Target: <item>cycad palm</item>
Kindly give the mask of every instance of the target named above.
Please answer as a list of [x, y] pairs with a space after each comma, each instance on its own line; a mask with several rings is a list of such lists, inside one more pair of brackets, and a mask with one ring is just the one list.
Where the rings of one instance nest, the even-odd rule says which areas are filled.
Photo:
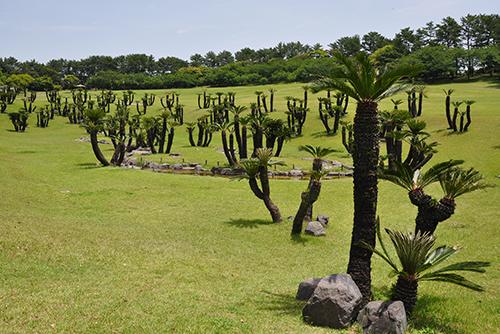
[[[263, 148], [256, 149], [256, 157], [248, 160], [243, 161], [239, 164], [244, 170], [246, 174], [246, 178], [248, 179], [250, 187], [255, 196], [263, 201], [271, 215], [273, 222], [277, 223], [281, 222], [281, 214], [278, 207], [273, 202], [270, 197], [270, 186], [268, 174], [268, 168], [274, 165], [281, 165], [282, 162], [272, 160], [273, 154], [272, 150]], [[261, 186], [260, 188], [256, 179], [259, 178]]]
[[453, 89], [449, 89], [447, 90], [443, 90], [445, 94], [446, 98], [445, 99], [445, 111], [448, 125], [448, 129], [452, 129], [453, 127], [452, 119], [451, 114], [451, 96], [454, 91]]
[[371, 245], [375, 245], [375, 231], [377, 200], [377, 171], [379, 155], [379, 125], [377, 113], [377, 102], [403, 89], [401, 85], [395, 85], [400, 79], [416, 74], [417, 69], [413, 67], [402, 65], [380, 72], [376, 68], [370, 61], [367, 55], [363, 53], [358, 54], [355, 58], [348, 58], [336, 52], [335, 56], [342, 66], [333, 72], [331, 78], [326, 78], [312, 85], [313, 91], [326, 90], [338, 90], [355, 99], [357, 104], [354, 120], [354, 150], [353, 154], [354, 172], [353, 176], [354, 186], [354, 219], [348, 271], [362, 292], [364, 303], [368, 302], [371, 297], [371, 260], [372, 252], [360, 246], [360, 242], [364, 241]]
[[104, 166], [108, 166], [110, 164], [100, 149], [97, 136], [100, 131], [102, 131], [104, 126], [106, 113], [103, 109], [97, 109], [89, 108], [84, 111], [83, 118], [83, 126], [89, 134], [92, 147], [94, 153], [98, 161]]
[[437, 266], [456, 253], [460, 249], [457, 247], [441, 246], [434, 249], [435, 239], [432, 235], [423, 234], [404, 233], [385, 229], [391, 240], [397, 255], [397, 261], [390, 256], [381, 237], [379, 228], [377, 234], [381, 250], [376, 249], [370, 245], [364, 243], [364, 246], [379, 256], [391, 267], [393, 272], [398, 278], [393, 291], [392, 300], [399, 300], [403, 302], [407, 313], [410, 315], [415, 305], [417, 298], [418, 283], [424, 281], [438, 281], [458, 285], [476, 291], [483, 291], [483, 287], [466, 279], [466, 278], [456, 273], [458, 271], [465, 271], [481, 273], [485, 272], [484, 268], [489, 266], [490, 262], [461, 262], [452, 264], [438, 269]]
[[[456, 205], [455, 198], [469, 192], [489, 187], [489, 185], [484, 183], [482, 176], [479, 172], [473, 169], [466, 170], [457, 167], [463, 163], [463, 160], [450, 160], [435, 165], [422, 174], [420, 170], [414, 171], [406, 164], [399, 162], [394, 170], [386, 170], [380, 171], [380, 177], [400, 186], [408, 191], [408, 195], [413, 205], [418, 206], [418, 213], [415, 220], [415, 232], [426, 233], [433, 234], [439, 223], [448, 219], [453, 215]], [[438, 180], [445, 195], [439, 201], [424, 193], [424, 188]]]
[[307, 152], [313, 157], [313, 166], [307, 190], [301, 193], [301, 202], [294, 218], [291, 235], [299, 235], [302, 231], [302, 227], [304, 220], [312, 219], [312, 211], [314, 202], [318, 199], [321, 188], [321, 178], [324, 174], [322, 168], [323, 158], [336, 151], [335, 149], [318, 146], [307, 145], [299, 147], [299, 150]]

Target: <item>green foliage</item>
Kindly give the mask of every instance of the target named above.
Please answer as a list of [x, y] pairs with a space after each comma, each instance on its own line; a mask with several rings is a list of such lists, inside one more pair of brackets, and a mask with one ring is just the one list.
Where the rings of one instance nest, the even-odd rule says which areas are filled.
[[335, 152], [337, 152], [337, 150], [331, 148], [318, 146], [306, 145], [304, 145], [299, 147], [299, 151], [304, 151], [308, 153], [313, 157], [316, 159], [321, 159]]
[[418, 67], [409, 65], [402, 65], [383, 71], [378, 71], [373, 65], [366, 54], [360, 53], [351, 59], [337, 52], [334, 57], [344, 66], [335, 70], [333, 77], [321, 80], [312, 85], [313, 92], [327, 89], [334, 90], [338, 90], [344, 93], [358, 101], [378, 101], [395, 94], [403, 89], [403, 86], [394, 86], [400, 79], [414, 75], [419, 71]]
[[424, 235], [409, 233], [405, 233], [388, 229], [385, 230], [389, 237], [393, 245], [397, 257], [397, 261], [393, 259], [389, 253], [381, 236], [379, 223], [377, 229], [377, 236], [381, 250], [372, 247], [365, 242], [363, 246], [372, 251], [386, 262], [391, 268], [394, 274], [410, 281], [438, 281], [458, 285], [476, 291], [484, 291], [483, 287], [454, 272], [461, 271], [484, 273], [486, 267], [490, 266], [489, 262], [474, 261], [460, 262], [437, 269], [434, 268], [456, 253], [459, 249], [458, 247], [440, 246], [434, 249], [435, 240], [434, 236], [425, 234]]
[[465, 170], [461, 168], [456, 167], [449, 169], [446, 173], [442, 173], [438, 178], [442, 189], [444, 193], [446, 198], [454, 199], [464, 194], [492, 186], [483, 182], [483, 176], [476, 170], [472, 168]]
[[451, 171], [454, 167], [463, 163], [463, 160], [451, 160], [439, 163], [438, 163], [431, 167], [426, 171], [422, 173], [418, 170], [414, 172], [408, 165], [401, 162], [396, 161], [394, 170], [384, 169], [379, 170], [379, 177], [400, 186], [409, 191], [417, 189], [422, 189], [433, 183], [441, 180], [442, 175], [445, 175]]
[[33, 82], [35, 80], [31, 75], [27, 74], [11, 74], [6, 80], [6, 84], [15, 88], [19, 91], [27, 89]]

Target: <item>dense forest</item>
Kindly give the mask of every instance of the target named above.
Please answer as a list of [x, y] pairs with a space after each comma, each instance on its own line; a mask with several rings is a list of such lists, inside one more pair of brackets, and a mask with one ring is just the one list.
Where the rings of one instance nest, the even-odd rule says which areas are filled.
[[309, 45], [298, 42], [280, 43], [274, 47], [259, 49], [244, 48], [234, 53], [223, 51], [217, 53], [210, 51], [203, 55], [194, 53], [188, 61], [172, 56], [157, 58], [144, 54], [132, 54], [115, 57], [107, 56], [92, 56], [79, 60], [53, 59], [44, 64], [33, 60], [21, 62], [13, 57], [0, 58], [0, 85], [8, 85], [20, 89], [47, 90], [57, 86], [67, 89], [79, 84], [98, 89], [130, 89], [179, 88], [201, 86], [230, 86], [287, 82], [308, 82], [330, 73], [337, 65], [332, 55], [336, 50], [349, 56], [365, 51], [377, 66], [384, 67], [404, 63], [420, 64], [423, 69], [418, 80], [428, 82], [442, 80], [452, 80], [482, 75], [493, 75], [500, 71], [500, 16], [496, 14], [488, 15], [469, 15], [456, 20], [448, 16], [437, 24], [430, 22], [418, 29], [403, 28], [391, 39], [373, 31], [361, 36], [357, 35], [342, 37], [325, 47], [319, 44]]

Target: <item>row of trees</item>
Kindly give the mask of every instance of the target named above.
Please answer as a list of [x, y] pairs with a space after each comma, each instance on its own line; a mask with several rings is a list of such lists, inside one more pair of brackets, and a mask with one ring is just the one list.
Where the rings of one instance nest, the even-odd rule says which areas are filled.
[[[30, 74], [18, 73], [8, 75], [0, 73], [0, 85], [8, 85], [21, 90], [26, 89], [41, 91], [56, 88], [70, 89], [79, 84], [85, 84], [88, 88], [103, 89], [155, 89], [184, 88], [200, 86], [232, 86], [269, 84], [293, 82], [310, 82], [331, 74], [334, 69], [339, 66], [333, 58], [328, 57], [316, 58], [308, 56], [301, 56], [288, 60], [273, 60], [267, 63], [259, 63], [237, 62], [217, 68], [210, 68], [203, 66], [195, 66], [183, 67], [174, 73], [152, 75], [144, 73], [122, 73], [112, 70], [101, 71], [85, 80], [71, 74], [66, 75], [60, 79], [44, 75], [35, 77]], [[392, 66], [399, 64], [420, 65], [423, 69], [418, 78], [423, 81], [449, 80], [466, 76], [470, 77], [474, 75], [492, 75], [500, 71], [500, 48], [494, 46], [477, 49], [466, 50], [459, 48], [449, 48], [442, 46], [427, 46], [401, 58], [393, 45], [388, 45], [372, 53], [369, 58], [379, 67]]]
[[403, 28], [391, 39], [373, 31], [362, 36], [356, 35], [343, 37], [330, 44], [325, 49], [321, 44], [309, 45], [298, 42], [280, 43], [274, 47], [255, 50], [247, 47], [233, 53], [225, 50], [218, 53], [209, 50], [205, 55], [193, 54], [188, 61], [175, 57], [162, 57], [156, 60], [152, 55], [140, 54], [123, 55], [118, 57], [104, 56], [92, 56], [79, 60], [55, 59], [43, 64], [33, 60], [21, 62], [12, 57], [0, 58], [0, 83], [8, 80], [10, 75], [26, 74], [33, 78], [29, 88], [42, 90], [51, 85], [59, 85], [65, 88], [69, 88], [66, 78], [70, 77], [91, 88], [110, 89], [119, 89], [190, 87], [201, 85], [213, 85], [217, 86], [257, 84], [298, 81], [307, 82], [317, 79], [317, 75], [328, 75], [332, 62], [331, 55], [337, 51], [349, 56], [362, 52], [370, 54], [374, 62], [380, 67], [396, 63], [422, 64], [427, 69], [420, 74], [422, 80], [448, 79], [464, 74], [470, 76], [479, 73], [492, 73], [499, 70], [500, 62], [500, 19], [499, 15], [466, 15], [458, 21], [448, 16], [437, 24], [430, 22], [418, 29]]

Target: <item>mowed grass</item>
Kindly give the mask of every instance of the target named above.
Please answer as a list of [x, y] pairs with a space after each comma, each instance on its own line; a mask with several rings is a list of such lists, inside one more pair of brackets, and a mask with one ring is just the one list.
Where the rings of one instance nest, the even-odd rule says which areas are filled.
[[[332, 333], [343, 332], [307, 326], [301, 319], [302, 303], [294, 301], [297, 284], [305, 278], [346, 271], [352, 224], [352, 180], [348, 178], [325, 181], [315, 212], [329, 215], [332, 219], [325, 238], [304, 237], [300, 242], [289, 238], [290, 222], [273, 225], [263, 204], [253, 196], [246, 183], [221, 178], [164, 174], [147, 171], [98, 167], [89, 144], [75, 141], [86, 132], [60, 116], [45, 129], [35, 128], [35, 114], [26, 133], [14, 133], [6, 114], [0, 117], [0, 333], [101, 333], [105, 332], [134, 333]], [[456, 214], [437, 229], [438, 244], [459, 244], [464, 248], [454, 260], [486, 260], [494, 263], [486, 274], [466, 274], [487, 289], [483, 294], [440, 283], [422, 283], [410, 333], [498, 333], [500, 327], [498, 225], [500, 194], [500, 143], [498, 136], [500, 123], [498, 86], [490, 81], [429, 86], [422, 119], [427, 121], [432, 138], [441, 144], [433, 162], [454, 158], [466, 159], [466, 166], [474, 166], [484, 174], [487, 181], [498, 187], [458, 197]], [[307, 143], [340, 149], [332, 158], [350, 164], [351, 160], [342, 149], [340, 136], [325, 137], [317, 113], [317, 99], [310, 95], [311, 112], [305, 126], [305, 135], [285, 144], [283, 156], [289, 167], [308, 168], [310, 163], [297, 148]], [[383, 227], [406, 230], [413, 230], [416, 210], [410, 203], [404, 190], [385, 182], [380, 182], [379, 211]], [[454, 99], [474, 99], [472, 124], [469, 133], [457, 135], [445, 131], [443, 88], [455, 88]], [[219, 137], [215, 136], [210, 148], [189, 147], [185, 129], [177, 128], [173, 151], [187, 161], [204, 163], [208, 159], [208, 167], [224, 161]], [[275, 180], [272, 184], [272, 196], [285, 217], [294, 214], [307, 181]], [[376, 258], [373, 262], [373, 286], [376, 298], [385, 298], [394, 279], [383, 262]], [[201, 112], [196, 109], [196, 94], [203, 89], [179, 89], [187, 120], [194, 120]], [[283, 117], [285, 95], [302, 96], [301, 84], [276, 85], [277, 117]], [[269, 87], [230, 87], [208, 91], [235, 91], [238, 105], [255, 101], [254, 91]], [[437, 186], [429, 190], [436, 196], [442, 195]], [[383, 101], [380, 109], [390, 108], [390, 101]], [[353, 116], [355, 104], [352, 100], [349, 117]], [[36, 104], [43, 105], [44, 96], [40, 95]], [[360, 332], [355, 326], [344, 333]], [[8, 111], [14, 110], [21, 104], [17, 101]], [[160, 110], [158, 100], [151, 112]], [[109, 156], [109, 145], [101, 145]], [[175, 159], [163, 156], [165, 162]]]

